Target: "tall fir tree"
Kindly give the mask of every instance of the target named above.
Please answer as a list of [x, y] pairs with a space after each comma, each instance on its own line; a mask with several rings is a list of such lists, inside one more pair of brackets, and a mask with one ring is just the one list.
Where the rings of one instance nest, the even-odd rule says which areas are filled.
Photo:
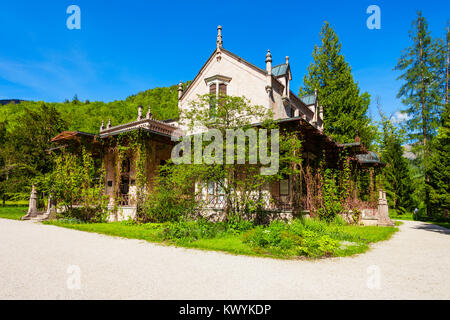
[[445, 35], [443, 39], [437, 39], [437, 64], [437, 75], [436, 80], [438, 84], [438, 93], [441, 104], [444, 110], [448, 104], [449, 96], [449, 81], [450, 73], [449, 75], [450, 59], [450, 21], [447, 26]]
[[382, 133], [381, 154], [381, 160], [387, 165], [383, 170], [383, 186], [388, 195], [389, 203], [390, 208], [397, 210], [398, 213], [402, 214], [411, 210], [413, 206], [411, 175], [408, 160], [403, 156], [404, 152], [402, 144], [404, 141], [404, 132], [400, 129], [394, 126], [390, 119], [381, 114]]
[[0, 201], [1, 199], [3, 205], [5, 205], [6, 199], [7, 185], [8, 171], [6, 159], [6, 139], [7, 135], [6, 128], [6, 121], [4, 122], [0, 122]]
[[442, 218], [448, 219], [450, 207], [450, 125], [450, 108], [448, 102], [441, 118], [441, 125], [438, 130], [438, 134], [432, 142], [432, 153], [429, 161], [429, 165], [427, 172], [429, 179], [426, 184], [426, 189], [429, 195], [429, 207], [431, 215], [435, 218], [441, 219]]
[[321, 41], [321, 46], [314, 46], [313, 57], [314, 61], [308, 66], [308, 72], [303, 81], [304, 87], [300, 87], [300, 95], [313, 94], [316, 88], [318, 92], [319, 104], [323, 107], [324, 127], [325, 132], [336, 140], [343, 143], [349, 142], [353, 142], [356, 136], [359, 136], [363, 144], [369, 147], [375, 136], [375, 129], [367, 115], [368, 107], [370, 103], [370, 95], [366, 92], [360, 94], [358, 83], [354, 81], [351, 71], [351, 67], [345, 60], [344, 56], [341, 52], [341, 44], [336, 33], [327, 21], [325, 22], [320, 33]]
[[411, 139], [421, 141], [426, 150], [427, 143], [433, 136], [439, 124], [439, 118], [441, 107], [439, 92], [439, 81], [437, 81], [440, 67], [439, 50], [437, 41], [433, 40], [428, 29], [428, 23], [420, 11], [417, 14], [417, 19], [413, 21], [410, 36], [413, 44], [404, 50], [394, 69], [395, 70], [404, 72], [396, 79], [404, 82], [399, 91], [397, 97], [402, 99], [402, 103], [408, 108], [404, 112], [408, 114], [409, 118], [407, 122], [407, 126], [410, 132]]
[[[430, 141], [435, 134], [439, 123], [440, 114], [442, 109], [442, 95], [439, 94], [440, 82], [439, 77], [442, 64], [440, 57], [438, 41], [432, 39], [430, 32], [428, 30], [428, 23], [419, 10], [410, 30], [410, 37], [413, 44], [404, 50], [394, 69], [404, 72], [396, 79], [404, 82], [399, 91], [397, 97], [402, 99], [402, 103], [408, 107], [404, 112], [408, 114], [407, 127], [410, 133], [409, 136], [413, 140], [421, 142], [423, 149], [419, 153], [422, 157], [422, 169], [424, 173], [424, 181], [425, 185], [429, 181], [428, 170], [428, 166], [430, 146]], [[429, 205], [430, 197], [427, 189], [425, 189], [425, 203], [428, 217], [430, 215]]]

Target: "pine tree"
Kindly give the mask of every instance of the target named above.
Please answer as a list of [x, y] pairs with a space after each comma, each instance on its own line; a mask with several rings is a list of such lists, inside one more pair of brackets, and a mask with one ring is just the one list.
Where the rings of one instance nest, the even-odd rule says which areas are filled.
[[319, 104], [323, 106], [324, 114], [324, 128], [325, 132], [339, 142], [353, 142], [356, 136], [360, 137], [362, 143], [369, 147], [375, 135], [374, 127], [370, 124], [370, 120], [367, 115], [368, 107], [370, 103], [370, 97], [367, 92], [360, 94], [358, 83], [354, 81], [351, 71], [350, 65], [346, 62], [341, 50], [341, 44], [336, 33], [326, 21], [320, 33], [321, 39], [321, 47], [314, 46], [313, 56], [314, 62], [309, 65], [308, 72], [303, 81], [304, 87], [300, 89], [300, 95], [311, 94], [317, 89], [318, 93]]
[[[417, 19], [413, 21], [410, 33], [410, 37], [413, 42], [411, 46], [405, 49], [394, 70], [404, 71], [397, 79], [405, 81], [397, 95], [408, 108], [404, 111], [409, 117], [407, 124], [410, 134], [410, 139], [422, 142], [423, 150], [421, 153], [423, 157], [422, 163], [425, 183], [429, 182], [428, 170], [429, 146], [429, 142], [435, 134], [436, 130], [439, 125], [439, 118], [442, 107], [441, 99], [439, 96], [439, 89], [440, 85], [439, 76], [439, 71], [441, 65], [438, 42], [433, 40], [428, 29], [428, 25], [420, 10], [417, 14]], [[426, 188], [425, 197], [425, 204], [427, 208], [427, 215], [430, 216], [429, 205], [430, 197]]]
[[448, 218], [450, 207], [450, 123], [450, 108], [447, 102], [446, 108], [442, 115], [441, 127], [438, 129], [438, 133], [432, 143], [432, 154], [429, 161], [429, 166], [427, 172], [429, 179], [426, 184], [426, 188], [429, 195], [429, 205], [431, 215], [435, 218]]
[[446, 29], [446, 33], [444, 39], [437, 39], [437, 75], [436, 79], [438, 84], [438, 95], [444, 110], [447, 104], [448, 106], [449, 92], [449, 80], [450, 76], [449, 72], [450, 62], [450, 22]]
[[404, 151], [402, 145], [404, 134], [392, 124], [393, 123], [382, 114], [382, 147], [381, 160], [387, 165], [383, 170], [383, 185], [388, 195], [389, 204], [390, 208], [395, 209], [401, 214], [411, 210], [413, 205], [412, 194], [413, 193], [411, 179], [411, 174], [408, 161], [403, 156]]
[[8, 170], [6, 164], [6, 138], [7, 134], [6, 129], [6, 122], [0, 122], [0, 200], [2, 200], [3, 206], [5, 205], [6, 197], [7, 186], [7, 182]]
[[427, 142], [432, 138], [439, 123], [439, 102], [438, 89], [439, 81], [436, 81], [439, 63], [437, 42], [433, 40], [428, 30], [428, 26], [427, 22], [419, 10], [417, 19], [413, 21], [410, 33], [410, 37], [413, 43], [411, 46], [405, 49], [394, 70], [404, 71], [397, 79], [405, 81], [399, 91], [397, 97], [402, 98], [402, 102], [408, 107], [405, 111], [409, 117], [407, 124], [412, 139], [418, 139], [423, 142], [423, 146], [427, 147]]

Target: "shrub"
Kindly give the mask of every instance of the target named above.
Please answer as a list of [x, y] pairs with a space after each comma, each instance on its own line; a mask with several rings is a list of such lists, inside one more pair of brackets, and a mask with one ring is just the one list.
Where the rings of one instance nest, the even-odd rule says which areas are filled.
[[227, 221], [223, 222], [219, 222], [225, 225], [226, 230], [231, 232], [234, 234], [236, 234], [247, 231], [253, 228], [254, 226], [254, 222], [249, 220], [243, 219], [238, 216], [233, 216], [229, 215]]
[[173, 240], [178, 241], [178, 240], [191, 242], [199, 239], [206, 238], [213, 238], [219, 234], [226, 231], [224, 223], [215, 223], [207, 221], [206, 219], [200, 218], [200, 219], [190, 221], [182, 220], [175, 222], [167, 223], [163, 231], [163, 235], [164, 239], [169, 240]]
[[142, 220], [145, 222], [154, 222], [158, 223], [167, 222], [177, 222], [194, 214], [197, 206], [197, 202], [193, 198], [185, 197], [174, 191], [164, 187], [159, 187], [155, 192], [149, 195], [149, 198], [144, 205], [142, 210], [143, 214]]
[[66, 224], [85, 224], [87, 223], [79, 219], [75, 218], [63, 218], [65, 217], [57, 219], [58, 224], [59, 223]]
[[[334, 218], [333, 223], [334, 224], [339, 226], [343, 226], [348, 224], [347, 223], [344, 218], [340, 215], [338, 215]], [[358, 212], [358, 216], [352, 216], [352, 217], [354, 220], [355, 221], [359, 221], [359, 217], [361, 216], [361, 211], [357, 210], [356, 209], [355, 213]], [[358, 219], [356, 220], [354, 219]]]
[[336, 174], [330, 169], [326, 169], [322, 178], [322, 200], [323, 204], [322, 207], [317, 210], [317, 213], [320, 218], [329, 222], [331, 221], [339, 214], [343, 211], [342, 205], [339, 199], [339, 195], [338, 186], [336, 182]]
[[[325, 255], [333, 255], [339, 247], [339, 241], [334, 239], [326, 233], [332, 231], [336, 227], [328, 225], [326, 222], [314, 219], [297, 219], [288, 224], [278, 221], [274, 221], [267, 227], [259, 226], [248, 232], [244, 236], [243, 241], [248, 243], [256, 247], [264, 248], [274, 253], [279, 253], [312, 257], [317, 257]], [[339, 233], [334, 232], [334, 236], [339, 236]]]
[[129, 226], [137, 225], [138, 223], [138, 222], [130, 217], [129, 216], [127, 220], [123, 220], [121, 223], [124, 225]]
[[108, 214], [104, 208], [100, 206], [94, 207], [75, 207], [69, 208], [61, 214], [58, 214], [59, 217], [63, 217], [63, 219], [75, 219], [82, 222], [99, 223], [106, 222]]

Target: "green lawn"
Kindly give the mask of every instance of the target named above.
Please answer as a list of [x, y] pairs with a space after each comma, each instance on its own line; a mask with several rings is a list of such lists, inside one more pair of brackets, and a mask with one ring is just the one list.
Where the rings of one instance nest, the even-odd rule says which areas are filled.
[[25, 215], [28, 209], [28, 207], [22, 206], [0, 206], [0, 218], [18, 220], [20, 220], [21, 217]]
[[414, 220], [413, 215], [412, 213], [401, 214], [397, 214], [396, 210], [392, 209], [389, 209], [389, 215], [391, 219], [398, 220], [410, 220], [410, 221]]
[[438, 225], [445, 228], [450, 229], [450, 222], [431, 222], [427, 221], [425, 222], [430, 223]]
[[[368, 250], [371, 243], [389, 239], [399, 228], [393, 227], [359, 226], [347, 225], [328, 225], [324, 223], [311, 221], [297, 223], [301, 228], [300, 232], [305, 232], [304, 238], [295, 235], [290, 231], [290, 226], [285, 224], [285, 230], [276, 234], [276, 228], [270, 227], [251, 227], [247, 230], [240, 231], [234, 230], [220, 230], [213, 224], [200, 225], [193, 222], [174, 228], [174, 224], [131, 224], [127, 222], [101, 223], [80, 223], [76, 221], [63, 220], [43, 222], [47, 224], [79, 230], [126, 238], [137, 239], [169, 245], [207, 250], [221, 251], [236, 254], [287, 259], [293, 259], [302, 257], [345, 256], [362, 253]], [[309, 254], [309, 247], [314, 247], [317, 251], [319, 246], [325, 245], [321, 242], [323, 236], [336, 242], [336, 246], [331, 253]], [[263, 235], [272, 233], [273, 242], [262, 246], [248, 239], [259, 239], [254, 235], [258, 229]], [[292, 238], [294, 242], [286, 247], [286, 243]], [[300, 245], [294, 241], [303, 241], [304, 239], [308, 240]], [[176, 230], [169, 237], [168, 230]], [[303, 245], [303, 250], [298, 249]]]
[[[26, 200], [10, 201], [9, 200], [5, 202], [5, 205], [8, 206], [27, 207], [28, 207], [29, 201], [30, 200]], [[3, 202], [1, 202], [0, 205], [1, 207], [3, 204]]]
[[[391, 219], [398, 220], [407, 220], [414, 221], [413, 214], [411, 213], [409, 213], [401, 215], [397, 214], [395, 210], [391, 209], [389, 211], [389, 215]], [[423, 220], [424, 221], [423, 222], [435, 224], [446, 228], [450, 229], [450, 222], [446, 222], [429, 220]], [[418, 221], [422, 221], [422, 220], [420, 220]]]

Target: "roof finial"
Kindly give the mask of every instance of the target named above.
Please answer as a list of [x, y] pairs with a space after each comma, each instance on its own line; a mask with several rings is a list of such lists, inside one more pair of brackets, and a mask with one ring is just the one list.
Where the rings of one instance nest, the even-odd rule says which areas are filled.
[[265, 63], [266, 61], [266, 63], [270, 61], [271, 63], [272, 61], [272, 57], [269, 48], [267, 51]]
[[272, 69], [272, 57], [270, 51], [271, 50], [267, 50], [266, 58], [265, 63], [266, 61], [266, 70], [269, 75], [271, 75]]
[[141, 120], [142, 118], [142, 109], [143, 109], [142, 105], [139, 105], [138, 108], [138, 115], [137, 120]]
[[181, 97], [183, 93], [183, 84], [181, 80], [180, 81], [178, 87], [178, 99], [181, 99]]
[[218, 49], [223, 47], [223, 43], [221, 31], [222, 29], [223, 28], [219, 25], [217, 28], [218, 32], [217, 39], [217, 47]]

